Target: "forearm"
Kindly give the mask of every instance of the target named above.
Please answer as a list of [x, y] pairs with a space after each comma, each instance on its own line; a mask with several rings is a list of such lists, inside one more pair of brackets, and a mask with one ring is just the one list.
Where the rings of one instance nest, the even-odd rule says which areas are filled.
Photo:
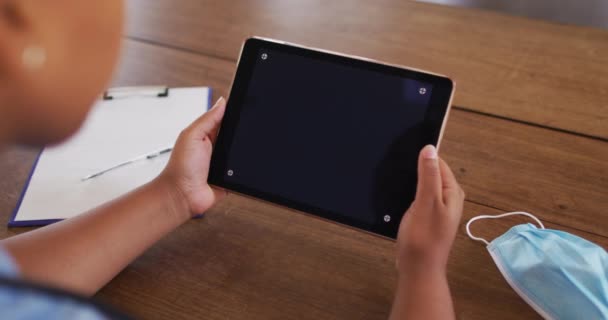
[[431, 320], [436, 319], [447, 320], [455, 318], [452, 301], [445, 271], [435, 271], [431, 269], [427, 269], [400, 274], [394, 301], [390, 317], [390, 320], [417, 319], [424, 319]]
[[25, 278], [46, 283], [89, 295], [94, 293], [109, 281], [133, 260], [149, 247], [189, 218], [186, 207], [177, 200], [178, 196], [169, 184], [158, 179], [118, 199], [79, 216], [42, 228], [4, 240], [2, 244], [16, 260], [22, 274]]

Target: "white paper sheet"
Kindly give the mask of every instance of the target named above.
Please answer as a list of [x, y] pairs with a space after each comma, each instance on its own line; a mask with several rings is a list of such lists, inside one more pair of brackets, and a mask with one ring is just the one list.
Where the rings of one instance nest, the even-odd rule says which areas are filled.
[[61, 219], [72, 217], [117, 197], [151, 180], [159, 174], [167, 163], [171, 153], [167, 153], [153, 159], [139, 161], [111, 171], [90, 180], [82, 181], [83, 177], [103, 170], [130, 159], [168, 147], [173, 145], [181, 131], [208, 109], [211, 91], [205, 87], [170, 89], [168, 97], [133, 97], [97, 102], [80, 131], [66, 142], [58, 146], [46, 148], [41, 154], [14, 220], [18, 222], [37, 224], [36, 220]]

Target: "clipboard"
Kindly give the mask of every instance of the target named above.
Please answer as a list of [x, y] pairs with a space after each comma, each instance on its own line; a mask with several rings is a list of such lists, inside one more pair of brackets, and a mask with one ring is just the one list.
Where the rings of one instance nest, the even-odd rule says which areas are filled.
[[140, 155], [173, 146], [180, 132], [193, 121], [207, 111], [211, 105], [212, 89], [207, 87], [170, 88], [166, 86], [147, 86], [145, 87], [124, 87], [107, 89], [96, 103], [79, 132], [61, 145], [43, 148], [36, 158], [26, 182], [8, 223], [8, 227], [21, 227], [46, 225], [75, 216], [116, 198], [150, 181], [161, 172], [171, 155], [167, 153], [152, 159], [135, 163], [83, 182], [82, 177]]

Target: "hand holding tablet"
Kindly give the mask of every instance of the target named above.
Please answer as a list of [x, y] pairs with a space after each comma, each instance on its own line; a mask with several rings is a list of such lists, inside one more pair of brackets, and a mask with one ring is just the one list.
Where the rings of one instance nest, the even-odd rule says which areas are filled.
[[395, 239], [402, 216], [413, 200], [416, 192], [418, 152], [427, 144], [438, 145], [453, 93], [453, 82], [446, 77], [400, 67], [259, 38], [250, 38], [244, 44], [219, 135], [212, 156], [209, 183], [219, 187]]

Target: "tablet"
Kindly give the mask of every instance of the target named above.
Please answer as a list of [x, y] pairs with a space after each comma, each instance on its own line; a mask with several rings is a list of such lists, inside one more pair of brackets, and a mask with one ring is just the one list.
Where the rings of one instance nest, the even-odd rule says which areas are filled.
[[427, 72], [269, 39], [253, 37], [244, 42], [220, 131], [215, 144], [210, 167], [209, 183], [220, 188], [280, 205], [345, 225], [395, 239], [403, 215], [415, 197], [417, 178], [417, 160], [419, 151], [428, 143], [438, 146], [453, 95], [454, 85], [450, 78]]

